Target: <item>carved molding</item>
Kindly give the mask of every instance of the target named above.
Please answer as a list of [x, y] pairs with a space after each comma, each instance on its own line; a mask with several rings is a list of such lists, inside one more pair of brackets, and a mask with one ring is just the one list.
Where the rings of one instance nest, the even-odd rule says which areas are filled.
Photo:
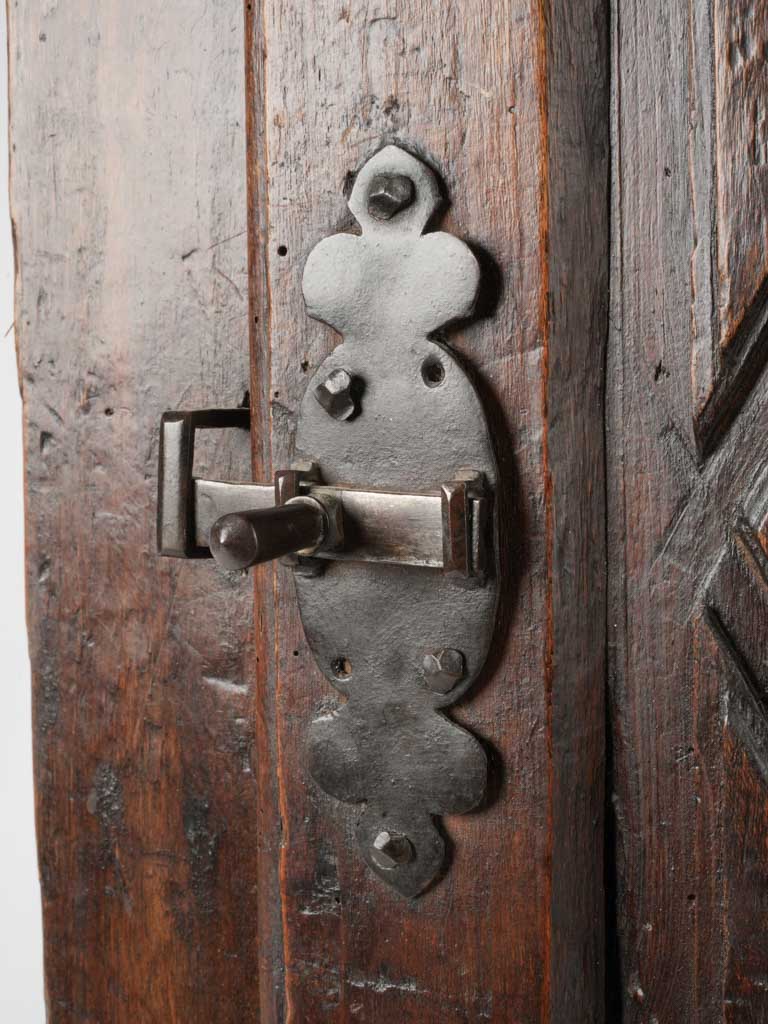
[[[705, 149], [707, 155], [691, 161], [693, 176], [707, 179], [693, 182], [694, 205], [706, 208], [696, 212], [695, 247], [705, 246], [711, 234], [710, 267], [696, 274], [697, 252], [692, 255], [694, 304], [704, 302], [696, 292], [708, 294], [709, 315], [704, 309], [695, 323], [692, 359], [694, 398], [694, 433], [701, 458], [712, 452], [751, 391], [768, 357], [768, 93], [767, 35], [764, 6], [756, 0], [714, 0], [708, 17], [701, 16], [701, 5], [692, 0], [691, 21], [700, 34], [711, 33], [715, 67], [710, 71], [710, 61], [698, 61], [695, 42], [692, 59], [700, 75], [713, 76], [694, 90], [694, 117], [693, 146]], [[704, 124], [711, 108], [712, 126]], [[706, 288], [705, 274], [712, 283]]]

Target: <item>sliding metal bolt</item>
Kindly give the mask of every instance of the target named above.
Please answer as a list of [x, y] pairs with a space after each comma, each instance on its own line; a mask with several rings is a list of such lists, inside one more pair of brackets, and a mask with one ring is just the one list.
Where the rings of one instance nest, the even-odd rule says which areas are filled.
[[210, 534], [210, 550], [217, 563], [226, 571], [244, 570], [251, 566], [296, 552], [308, 553], [323, 543], [328, 531], [328, 517], [322, 504], [311, 497], [299, 497], [291, 500], [284, 505], [272, 508], [226, 514], [213, 524]]

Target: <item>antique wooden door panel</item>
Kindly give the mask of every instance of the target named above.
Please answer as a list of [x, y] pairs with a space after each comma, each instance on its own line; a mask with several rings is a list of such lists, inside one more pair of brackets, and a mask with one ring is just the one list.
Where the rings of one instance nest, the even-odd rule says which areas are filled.
[[248, 18], [252, 268], [254, 449], [257, 473], [289, 465], [299, 404], [309, 379], [339, 338], [304, 315], [300, 272], [311, 249], [325, 236], [354, 226], [343, 196], [356, 170], [385, 142], [399, 142], [421, 155], [442, 175], [451, 204], [442, 226], [475, 244], [483, 265], [485, 290], [476, 321], [448, 336], [473, 373], [490, 413], [503, 483], [500, 494], [504, 591], [496, 648], [484, 677], [454, 714], [486, 742], [493, 763], [491, 796], [475, 814], [445, 819], [453, 854], [445, 879], [414, 901], [397, 898], [365, 868], [352, 841], [358, 812], [328, 797], [309, 781], [304, 739], [311, 719], [335, 706], [335, 695], [314, 664], [301, 631], [290, 576], [283, 568], [258, 572], [260, 809], [259, 916], [263, 1021], [307, 1021], [565, 1021], [602, 1019], [602, 823], [604, 602], [602, 375], [607, 283], [607, 23], [601, 5], [503, 3], [292, 3], [268, 0]]
[[[242, 10], [236, 5], [192, 1], [182, 4], [150, 3], [9, 4], [13, 215], [18, 273], [16, 327], [26, 432], [28, 612], [33, 673], [37, 822], [43, 902], [48, 1013], [51, 1022], [245, 1021], [258, 1019], [256, 984], [256, 791], [253, 768], [252, 603], [250, 581], [199, 573], [196, 564], [157, 559], [154, 533], [159, 416], [167, 408], [240, 403], [248, 390], [246, 224]], [[238, 476], [248, 470], [248, 438], [209, 453], [222, 475]]]
[[[33, 669], [37, 814], [50, 1021], [310, 1022], [734, 1022], [767, 1020], [768, 623], [768, 241], [768, 22], [756, 0], [639, 0], [635, 4], [520, 0], [400, 0], [95, 3], [9, 5], [13, 215], [18, 273], [16, 328], [26, 431], [28, 604]], [[490, 759], [488, 796], [473, 813], [443, 819], [450, 854], [440, 878], [417, 898], [401, 897], [368, 870], [353, 840], [360, 809], [332, 799], [311, 778], [306, 736], [314, 718], [335, 714], [341, 701], [308, 651], [288, 566], [269, 564], [248, 575], [222, 574], [211, 562], [161, 560], [154, 547], [159, 424], [164, 410], [251, 406], [251, 428], [202, 436], [195, 469], [223, 479], [266, 479], [293, 461], [302, 395], [339, 336], [306, 314], [300, 282], [309, 253], [327, 235], [358, 230], [346, 202], [365, 161], [392, 143], [419, 157], [439, 176], [446, 204], [434, 224], [472, 245], [483, 279], [475, 316], [440, 336], [462, 359], [486, 406], [498, 463], [501, 602], [492, 653], [481, 678], [449, 715], [480, 738]], [[609, 822], [604, 823], [605, 675], [609, 680]], [[608, 179], [612, 108], [612, 197]]]
[[768, 1019], [766, 896], [768, 889], [768, 752], [766, 634], [768, 611], [768, 394], [763, 370], [768, 350], [766, 331], [768, 147], [768, 21], [760, 2], [646, 2], [613, 5], [614, 153], [612, 326], [608, 381], [609, 549], [609, 637], [618, 894], [616, 959], [609, 967], [624, 1021], [762, 1021]]
[[[609, 57], [607, 13], [599, 2], [504, 0], [217, 3], [136, 0], [131, 6], [83, 0], [75, 4], [9, 5], [13, 143], [12, 178], [18, 273], [17, 333], [26, 426], [29, 618], [34, 679], [35, 757], [50, 1021], [324, 1022], [604, 1021], [605, 451], [603, 405], [608, 286]], [[501, 605], [493, 650], [482, 677], [450, 715], [482, 739], [491, 764], [488, 797], [474, 813], [444, 819], [450, 853], [442, 878], [418, 898], [400, 897], [367, 869], [353, 842], [358, 809], [329, 798], [310, 778], [305, 741], [311, 721], [339, 703], [310, 654], [300, 625], [290, 568], [271, 564], [248, 575], [224, 575], [210, 562], [161, 560], [154, 549], [159, 426], [164, 410], [251, 406], [252, 467], [245, 432], [218, 432], [201, 451], [199, 469], [223, 479], [266, 479], [292, 462], [299, 404], [315, 369], [340, 339], [305, 313], [300, 280], [308, 254], [327, 234], [355, 229], [346, 201], [356, 171], [387, 142], [417, 153], [439, 176], [448, 200], [440, 225], [474, 247], [483, 275], [476, 316], [445, 336], [475, 381], [489, 416], [499, 469]]]

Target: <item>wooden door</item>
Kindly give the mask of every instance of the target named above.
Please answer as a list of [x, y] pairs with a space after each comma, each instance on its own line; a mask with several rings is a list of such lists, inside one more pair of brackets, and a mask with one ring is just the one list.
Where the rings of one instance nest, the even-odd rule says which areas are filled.
[[[574, 20], [568, 4], [476, 3], [223, 3], [139, 1], [10, 7], [13, 211], [19, 271], [17, 329], [27, 438], [29, 623], [34, 676], [35, 756], [49, 1016], [52, 1021], [430, 1021], [603, 1019], [604, 512], [602, 382], [607, 292], [608, 133], [607, 18], [596, 2]], [[475, 246], [483, 267], [483, 293], [475, 321], [448, 338], [470, 367], [490, 415], [501, 473], [503, 595], [495, 648], [484, 678], [454, 714], [485, 742], [492, 764], [488, 801], [474, 814], [445, 821], [453, 856], [444, 880], [418, 899], [404, 901], [368, 872], [349, 842], [356, 811], [325, 796], [309, 780], [303, 739], [312, 719], [332, 696], [303, 642], [289, 570], [272, 566], [256, 571], [255, 629], [250, 579], [220, 575], [210, 564], [158, 559], [154, 538], [159, 419], [163, 410], [248, 405], [252, 407], [253, 475], [260, 480], [290, 460], [298, 404], [311, 371], [336, 342], [332, 333], [306, 318], [299, 284], [306, 255], [323, 236], [350, 225], [344, 183], [385, 140], [411, 146], [435, 167], [452, 202], [443, 225]], [[200, 456], [219, 478], [246, 478], [244, 438], [219, 432]]]
[[613, 5], [613, 277], [607, 392], [609, 570], [609, 665], [612, 735], [612, 830], [615, 837], [617, 894], [608, 967], [615, 1003], [609, 1012], [624, 1021], [762, 1021], [768, 1019], [766, 899], [768, 876], [766, 641], [768, 634], [768, 398], [764, 370], [767, 353], [768, 187], [768, 19], [762, 2], [643, 2]]
[[[45, 928], [48, 1016], [52, 1022], [404, 1022], [744, 1021], [765, 1019], [766, 609], [768, 494], [766, 487], [766, 23], [760, 2], [602, 3], [394, 0], [132, 3], [9, 5], [13, 214], [18, 272], [16, 326], [26, 431], [28, 611], [33, 672], [38, 841]], [[441, 881], [413, 900], [398, 896], [367, 870], [352, 842], [357, 809], [334, 801], [310, 780], [305, 743], [310, 722], [336, 698], [307, 650], [288, 567], [270, 564], [244, 576], [222, 574], [209, 562], [159, 559], [154, 540], [160, 414], [167, 410], [250, 406], [252, 429], [204, 436], [196, 469], [224, 479], [265, 479], [291, 462], [299, 405], [308, 380], [339, 337], [305, 315], [300, 276], [310, 250], [326, 235], [354, 228], [345, 197], [356, 172], [385, 142], [414, 150], [438, 172], [449, 201], [440, 226], [474, 245], [484, 285], [474, 319], [446, 336], [473, 375], [490, 419], [498, 462], [502, 598], [494, 644], [484, 675], [450, 715], [482, 739], [490, 758], [488, 799], [474, 813], [444, 819], [451, 855]]]

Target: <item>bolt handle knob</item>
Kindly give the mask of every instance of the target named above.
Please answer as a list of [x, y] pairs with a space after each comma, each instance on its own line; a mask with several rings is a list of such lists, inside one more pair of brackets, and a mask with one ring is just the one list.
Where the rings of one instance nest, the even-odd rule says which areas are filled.
[[291, 500], [284, 505], [271, 508], [224, 515], [215, 522], [210, 531], [210, 550], [217, 563], [226, 571], [244, 570], [254, 565], [299, 552], [310, 553], [324, 542], [329, 527], [324, 507], [314, 498], [300, 497]]

